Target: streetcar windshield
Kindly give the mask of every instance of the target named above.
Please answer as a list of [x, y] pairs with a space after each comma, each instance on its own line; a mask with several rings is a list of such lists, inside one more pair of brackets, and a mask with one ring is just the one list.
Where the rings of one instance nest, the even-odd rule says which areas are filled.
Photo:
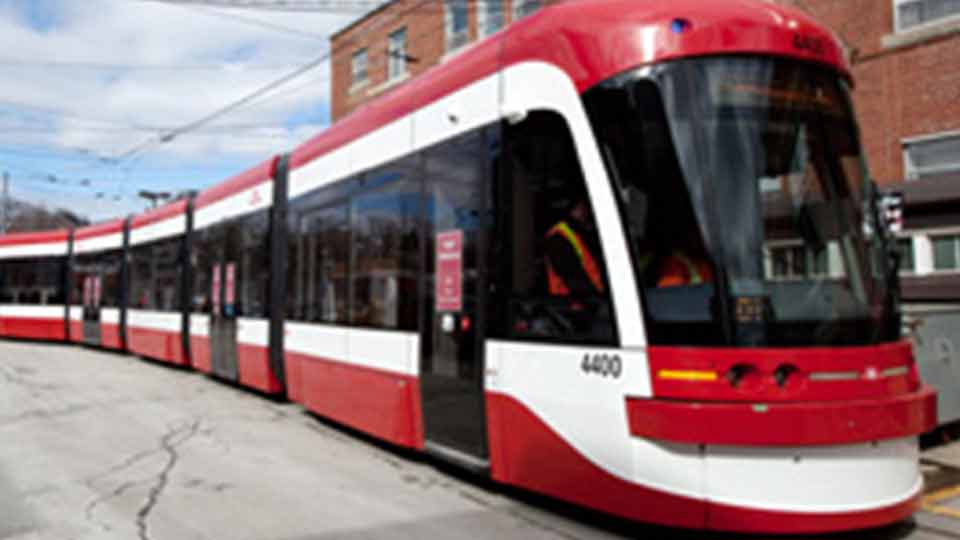
[[887, 265], [847, 87], [839, 76], [824, 68], [776, 58], [717, 57], [672, 62], [621, 76], [587, 92], [585, 100], [608, 167], [621, 196], [624, 216], [631, 239], [638, 279], [644, 284], [644, 302], [649, 338], [652, 344], [697, 344], [751, 346], [811, 346], [867, 344], [889, 339]]

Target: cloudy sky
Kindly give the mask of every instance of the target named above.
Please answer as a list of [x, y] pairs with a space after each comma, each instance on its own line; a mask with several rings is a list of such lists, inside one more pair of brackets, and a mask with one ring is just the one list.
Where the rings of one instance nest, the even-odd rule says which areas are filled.
[[[325, 63], [226, 117], [162, 144], [155, 141], [167, 130], [191, 123], [324, 55], [328, 49], [328, 36], [362, 14], [363, 7], [339, 12], [284, 13], [256, 10], [173, 5], [147, 0], [0, 0], [0, 170], [10, 173], [12, 196], [29, 201], [67, 207], [97, 221], [142, 210], [146, 203], [136, 195], [142, 189], [174, 191], [205, 188], [291, 147], [325, 128], [329, 120], [329, 65]], [[141, 152], [129, 153], [150, 140]]]

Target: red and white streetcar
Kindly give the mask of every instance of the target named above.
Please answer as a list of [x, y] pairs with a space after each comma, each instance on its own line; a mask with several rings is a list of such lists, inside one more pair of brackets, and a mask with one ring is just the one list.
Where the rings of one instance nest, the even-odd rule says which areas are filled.
[[[820, 532], [880, 526], [905, 518], [915, 510], [922, 488], [916, 436], [936, 425], [935, 394], [920, 382], [910, 345], [901, 339], [893, 246], [878, 208], [878, 190], [869, 178], [850, 101], [851, 76], [835, 36], [797, 11], [754, 0], [584, 0], [554, 3], [392, 91], [286, 155], [278, 156], [196, 197], [132, 219], [125, 248], [132, 267], [125, 314], [131, 352], [194, 367], [267, 393], [283, 393], [313, 412], [400, 446], [419, 449], [502, 482], [631, 519], [679, 527], [759, 532]], [[551, 241], [558, 232], [572, 244], [589, 287], [563, 275]], [[670, 259], [687, 277], [664, 276]]]

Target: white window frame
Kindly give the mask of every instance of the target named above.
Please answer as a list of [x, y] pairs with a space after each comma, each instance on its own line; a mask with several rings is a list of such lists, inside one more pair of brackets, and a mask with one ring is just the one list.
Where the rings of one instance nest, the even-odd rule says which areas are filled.
[[892, 0], [893, 7], [894, 33], [903, 33], [938, 25], [947, 22], [960, 22], [960, 13], [953, 14], [914, 25], [907, 28], [903, 28], [900, 18], [900, 6], [906, 4], [924, 0]]
[[[365, 86], [369, 83], [369, 56], [367, 48], [356, 50], [351, 57], [351, 89], [353, 89]], [[358, 79], [358, 74], [360, 70], [358, 68], [358, 61], [361, 57], [363, 60], [363, 79]]]
[[945, 139], [956, 139], [960, 140], [960, 131], [949, 131], [932, 134], [905, 138], [901, 140], [901, 145], [903, 157], [905, 177], [907, 181], [919, 179], [922, 172], [935, 174], [940, 173], [960, 172], [960, 160], [955, 164], [947, 165], [922, 171], [914, 164], [910, 156], [909, 146], [934, 141]]
[[[960, 274], [960, 229], [948, 230], [934, 232], [929, 235], [931, 258], [931, 269], [933, 274], [944, 275]], [[933, 245], [936, 240], [945, 237], [950, 237], [955, 238], [954, 244], [956, 267], [945, 269], [937, 269], [935, 265], [935, 259]]]
[[[481, 39], [490, 35], [498, 31], [507, 25], [507, 14], [502, 0], [485, 0], [476, 3], [478, 34]], [[493, 29], [489, 28], [488, 8], [494, 5], [498, 5], [500, 9], [500, 15], [501, 23], [499, 27]]]
[[529, 15], [522, 12], [522, 8], [528, 4], [537, 4], [537, 9], [541, 9], [543, 6], [543, 0], [512, 0], [512, 6], [511, 13], [514, 21], [517, 21]]
[[[444, 19], [445, 41], [445, 49], [448, 54], [459, 50], [466, 46], [469, 42], [469, 13], [468, 0], [444, 0]], [[461, 6], [466, 12], [466, 26], [459, 32], [454, 32], [453, 24], [455, 19], [454, 14], [454, 9]]]
[[[403, 78], [407, 76], [407, 63], [406, 58], [407, 50], [407, 27], [402, 27], [389, 34], [387, 54], [388, 58], [388, 80], [392, 81]], [[402, 41], [397, 40], [398, 36], [402, 36]]]

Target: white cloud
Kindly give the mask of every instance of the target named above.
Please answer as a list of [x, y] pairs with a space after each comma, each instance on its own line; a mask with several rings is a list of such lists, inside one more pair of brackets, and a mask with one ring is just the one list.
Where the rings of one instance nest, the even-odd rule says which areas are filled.
[[[115, 156], [158, 134], [157, 128], [180, 126], [200, 118], [325, 53], [329, 42], [290, 35], [216, 15], [216, 10], [187, 8], [135, 0], [38, 1], [45, 9], [56, 9], [54, 22], [44, 29], [35, 29], [13, 3], [0, 4], [0, 52], [0, 73], [5, 73], [0, 90], [0, 109], [12, 114], [0, 114], [0, 147], [38, 146], [53, 149], [82, 149], [92, 155]], [[165, 144], [154, 145], [140, 162], [157, 166], [176, 161], [184, 174], [191, 166], [202, 167], [210, 162], [251, 164], [292, 147], [324, 128], [316, 116], [296, 120], [297, 113], [326, 109], [329, 98], [329, 63], [289, 83], [251, 107], [242, 108], [193, 134], [184, 134]], [[360, 14], [315, 14], [220, 10], [224, 13], [240, 15], [318, 35], [330, 35]], [[3, 60], [78, 62], [149, 65], [190, 65], [232, 62], [236, 67], [224, 70], [99, 70], [46, 66], [39, 68], [3, 65]], [[101, 178], [115, 176], [106, 165], [91, 161]], [[101, 200], [83, 206], [104, 208]], [[244, 69], [250, 66], [273, 66], [269, 69]]]

